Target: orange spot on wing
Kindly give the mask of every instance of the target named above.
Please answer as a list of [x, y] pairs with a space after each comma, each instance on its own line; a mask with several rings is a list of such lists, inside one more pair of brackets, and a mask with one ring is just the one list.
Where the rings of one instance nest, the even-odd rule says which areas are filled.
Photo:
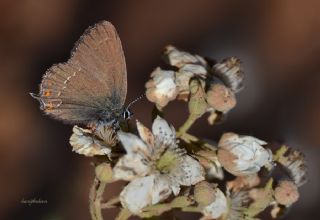
[[51, 91], [47, 90], [48, 91], [45, 91], [43, 95], [46, 97], [48, 97], [52, 94]]
[[47, 103], [46, 106], [46, 110], [52, 110], [54, 106], [53, 105], [52, 103]]
[[54, 99], [56, 100], [52, 100], [48, 101], [48, 99], [45, 103], [45, 110], [49, 111], [57, 108], [61, 105], [62, 101], [58, 99]]

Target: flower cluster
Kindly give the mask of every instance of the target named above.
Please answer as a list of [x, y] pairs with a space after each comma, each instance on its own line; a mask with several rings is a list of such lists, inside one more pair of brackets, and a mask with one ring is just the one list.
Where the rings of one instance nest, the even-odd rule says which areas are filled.
[[201, 97], [204, 101], [199, 104], [204, 106], [205, 111], [213, 113], [217, 112], [226, 113], [232, 109], [236, 104], [235, 94], [241, 90], [243, 81], [243, 72], [241, 71], [239, 59], [234, 57], [228, 58], [219, 63], [212, 65], [199, 55], [193, 55], [187, 52], [179, 50], [172, 46], [167, 46], [165, 49], [164, 56], [167, 63], [177, 70], [164, 70], [159, 67], [154, 70], [151, 75], [151, 79], [146, 84], [146, 95], [150, 102], [154, 102], [159, 109], [163, 108], [171, 101], [176, 99], [181, 100], [188, 101], [191, 93], [190, 86], [191, 81], [197, 79], [202, 91]]
[[[306, 167], [303, 155], [298, 151], [283, 146], [272, 152], [268, 147], [268, 143], [255, 137], [242, 135], [230, 132], [223, 133], [219, 141], [203, 140], [188, 133], [189, 129], [198, 118], [202, 117], [204, 113], [209, 112], [209, 124], [214, 124], [218, 114], [227, 114], [236, 104], [235, 94], [240, 91], [243, 86], [243, 72], [241, 71], [239, 59], [232, 57], [214, 64], [200, 56], [181, 51], [172, 46], [167, 46], [164, 53], [165, 60], [173, 69], [165, 71], [158, 66], [151, 74], [151, 78], [145, 85], [147, 99], [154, 103], [160, 114], [170, 102], [176, 100], [182, 100], [188, 103], [189, 116], [183, 124], [177, 130], [161, 116], [155, 116], [150, 130], [137, 120], [134, 130], [117, 130], [104, 124], [86, 129], [75, 126], [70, 141], [74, 151], [85, 156], [96, 156], [100, 159], [96, 163], [96, 178], [90, 193], [90, 210], [93, 219], [102, 219], [101, 208], [121, 207], [121, 211], [116, 219], [128, 219], [132, 214], [144, 218], [150, 218], [177, 209], [187, 212], [197, 212], [202, 214], [202, 220], [217, 219], [223, 220], [252, 219], [266, 210], [271, 210], [270, 214], [273, 218], [277, 218], [299, 198], [299, 187], [306, 182]], [[112, 198], [106, 203], [101, 204], [103, 190], [105, 185], [117, 181], [124, 181], [125, 185], [121, 190], [118, 197]]]

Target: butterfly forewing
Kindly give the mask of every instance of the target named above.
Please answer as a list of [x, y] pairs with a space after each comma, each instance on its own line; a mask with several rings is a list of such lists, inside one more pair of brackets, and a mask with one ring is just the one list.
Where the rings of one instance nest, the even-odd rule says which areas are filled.
[[40, 93], [38, 98], [45, 113], [55, 118], [71, 123], [87, 123], [99, 120], [107, 121], [119, 114], [124, 105], [127, 89], [127, 81], [125, 60], [120, 40], [114, 27], [111, 23], [104, 21], [87, 30], [77, 43], [68, 62], [55, 65], [48, 70], [44, 76], [40, 88]]

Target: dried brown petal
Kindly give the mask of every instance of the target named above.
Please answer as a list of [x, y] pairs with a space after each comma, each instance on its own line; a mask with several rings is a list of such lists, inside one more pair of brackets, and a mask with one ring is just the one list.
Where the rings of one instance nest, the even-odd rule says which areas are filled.
[[291, 177], [295, 184], [299, 187], [306, 183], [307, 179], [306, 177], [307, 175], [307, 169], [305, 159], [303, 154], [297, 150], [289, 149], [289, 151], [283, 156], [278, 159], [278, 162], [284, 166], [288, 171], [289, 172]]
[[69, 141], [73, 149], [76, 153], [85, 155], [86, 156], [104, 155], [108, 155], [111, 153], [111, 149], [103, 143], [103, 141], [98, 140], [92, 133], [92, 131], [88, 129], [84, 129], [74, 125], [73, 129], [73, 133]]
[[240, 63], [241, 63], [239, 59], [235, 57], [231, 57], [231, 58], [226, 59], [221, 63], [214, 65], [213, 70], [214, 74], [220, 78], [224, 83], [226, 85], [234, 92], [237, 92], [241, 90], [243, 86], [243, 82], [244, 76], [242, 70], [241, 72]]
[[94, 131], [94, 134], [99, 138], [104, 141], [104, 142], [107, 146], [111, 147], [115, 146], [118, 142], [117, 135], [116, 137], [116, 132], [112, 125], [102, 124], [101, 125], [97, 127]]
[[190, 80], [194, 75], [193, 73], [187, 72], [177, 72], [175, 73], [176, 77], [176, 84], [177, 86], [179, 91], [178, 98], [180, 100], [188, 101], [189, 93], [190, 93], [189, 88], [189, 84]]

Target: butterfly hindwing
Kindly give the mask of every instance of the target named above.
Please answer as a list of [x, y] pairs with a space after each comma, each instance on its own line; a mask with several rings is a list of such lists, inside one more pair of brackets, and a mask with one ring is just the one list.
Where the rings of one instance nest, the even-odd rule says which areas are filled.
[[84, 124], [98, 120], [109, 121], [118, 115], [123, 107], [126, 95], [127, 87], [127, 81], [125, 60], [120, 40], [114, 27], [111, 23], [104, 21], [86, 30], [85, 34], [80, 38], [73, 51], [71, 57], [66, 63], [62, 63], [55, 65], [48, 69], [41, 82], [39, 95], [35, 96], [41, 103], [41, 107], [46, 114], [71, 124], [80, 123]]

